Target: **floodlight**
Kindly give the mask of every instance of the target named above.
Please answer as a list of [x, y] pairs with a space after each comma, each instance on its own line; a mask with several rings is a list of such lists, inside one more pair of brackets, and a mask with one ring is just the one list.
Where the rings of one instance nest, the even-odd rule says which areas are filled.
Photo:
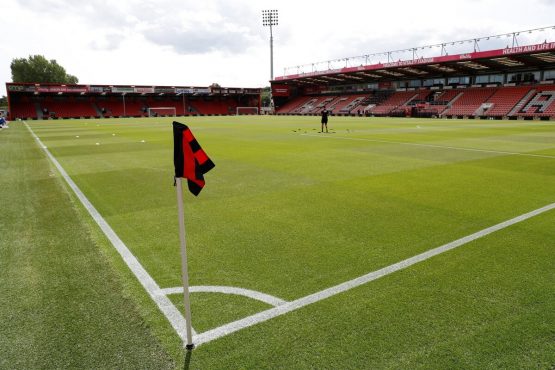
[[273, 73], [273, 27], [278, 25], [278, 9], [273, 9], [271, 10], [262, 10], [262, 16], [263, 26], [267, 26], [270, 27], [270, 49], [271, 77], [271, 81], [274, 78]]

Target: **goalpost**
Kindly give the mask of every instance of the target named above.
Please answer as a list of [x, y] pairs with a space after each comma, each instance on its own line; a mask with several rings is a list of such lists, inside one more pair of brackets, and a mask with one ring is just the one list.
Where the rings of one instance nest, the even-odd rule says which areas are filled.
[[237, 107], [236, 110], [236, 115], [257, 115], [259, 114], [258, 107]]
[[174, 107], [151, 107], [153, 108], [148, 108], [148, 117], [170, 116], [176, 117], [176, 108]]

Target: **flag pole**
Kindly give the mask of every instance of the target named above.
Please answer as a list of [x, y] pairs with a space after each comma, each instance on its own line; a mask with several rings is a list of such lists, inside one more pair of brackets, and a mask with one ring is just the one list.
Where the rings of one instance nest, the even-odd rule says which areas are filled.
[[194, 346], [192, 338], [192, 328], [191, 319], [190, 298], [189, 292], [188, 271], [186, 245], [184, 215], [183, 204], [182, 185], [181, 178], [177, 176], [176, 182], [179, 223], [179, 229], [181, 250], [182, 270], [182, 279], [184, 290], [184, 298], [186, 325], [187, 342], [186, 346], [187, 350], [192, 350]]

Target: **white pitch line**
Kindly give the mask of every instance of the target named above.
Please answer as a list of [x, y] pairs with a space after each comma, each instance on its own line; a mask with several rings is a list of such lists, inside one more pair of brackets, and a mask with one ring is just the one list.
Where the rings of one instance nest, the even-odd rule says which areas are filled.
[[380, 140], [376, 139], [360, 138], [354, 138], [338, 136], [317, 135], [311, 134], [301, 134], [301, 136], [305, 136], [322, 138], [337, 139], [347, 140], [362, 141], [382, 143], [406, 145], [415, 146], [436, 148], [457, 150], [479, 152], [499, 154], [513, 155], [535, 157], [555, 159], [555, 156], [549, 155], [545, 155], [515, 152], [490, 150], [473, 148], [469, 148], [449, 146], [430, 144], [415, 143], [398, 141]]
[[200, 345], [268, 320], [336, 295], [416, 264], [490, 234], [548, 211], [555, 209], [555, 203], [551, 204], [500, 223], [433, 249], [427, 251], [378, 270], [321, 291], [250, 316], [222, 326], [197, 335], [195, 339], [195, 344]]
[[[193, 333], [195, 345], [200, 345], [298, 309], [349, 290], [408, 267], [492, 233], [528, 219], [555, 208], [555, 203], [546, 206], [482, 230], [470, 235], [370, 273], [335, 286], [293, 301], [282, 303], [278, 306], [208, 331], [200, 334]], [[28, 125], [23, 122], [69, 185], [111, 242], [146, 290], [168, 319], [183, 341], [185, 337], [185, 320], [165, 294], [171, 294], [176, 288], [161, 289], [137, 260], [80, 190]], [[336, 137], [349, 140], [359, 140], [422, 146], [429, 146], [462, 150], [480, 151], [484, 150], [399, 142], [383, 141], [369, 139]], [[555, 156], [547, 156], [519, 153], [487, 151], [495, 153], [555, 158]], [[315, 135], [303, 135], [308, 136], [320, 137]]]
[[[263, 293], [260, 292], [242, 288], [225, 286], [192, 286], [189, 288], [191, 293], [218, 293], [240, 295], [263, 302], [275, 307], [286, 303], [288, 302], [274, 296]], [[174, 287], [172, 288], [165, 288], [161, 291], [167, 295], [172, 294], [183, 294], [183, 287]]]
[[[24, 122], [27, 128], [51, 161], [55, 166], [86, 209], [121, 256], [124, 261], [169, 321], [182, 340], [186, 339], [185, 326], [185, 319], [165, 294], [163, 293], [158, 285], [105, 220], [77, 186], [60, 164], [53, 156], [39, 138], [35, 134], [28, 124]], [[193, 335], [197, 334], [193, 329]]]

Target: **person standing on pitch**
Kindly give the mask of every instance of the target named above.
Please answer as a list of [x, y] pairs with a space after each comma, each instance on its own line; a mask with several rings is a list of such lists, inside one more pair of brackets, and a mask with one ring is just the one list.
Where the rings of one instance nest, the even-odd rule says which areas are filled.
[[326, 134], [328, 131], [328, 127], [327, 127], [329, 111], [328, 111], [325, 106], [321, 113], [321, 132], [324, 132], [324, 126]]

